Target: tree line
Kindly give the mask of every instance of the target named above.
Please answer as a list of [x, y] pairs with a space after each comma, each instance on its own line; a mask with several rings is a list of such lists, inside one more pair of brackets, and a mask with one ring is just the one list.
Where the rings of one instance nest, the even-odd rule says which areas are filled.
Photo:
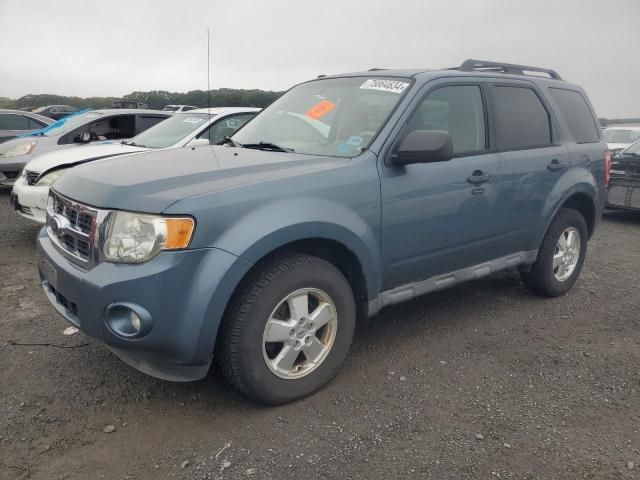
[[606, 127], [609, 125], [630, 124], [631, 123], [640, 123], [640, 118], [615, 118], [611, 119], [605, 118], [599, 118], [600, 123], [602, 127]]
[[73, 96], [66, 96], [47, 94], [31, 94], [15, 99], [0, 97], [0, 108], [18, 109], [23, 108], [34, 108], [49, 105], [69, 105], [80, 109], [89, 108], [93, 109], [110, 108], [114, 101], [122, 99], [133, 100], [144, 103], [151, 109], [160, 109], [170, 104], [185, 104], [204, 108], [208, 105], [215, 107], [225, 106], [264, 107], [280, 96], [283, 92], [266, 91], [257, 89], [249, 90], [222, 88], [209, 91], [209, 96], [205, 90], [195, 90], [184, 93], [163, 91], [158, 90], [145, 92], [136, 91], [122, 97], [91, 97], [85, 98]]
[[[208, 105], [215, 107], [227, 106], [264, 107], [284, 93], [285, 92], [267, 91], [258, 89], [248, 90], [223, 88], [209, 91], [209, 97], [206, 90], [195, 90], [184, 93], [157, 90], [145, 92], [135, 91], [121, 98], [144, 103], [151, 109], [161, 109], [170, 104], [180, 104], [191, 105], [204, 108]], [[91, 97], [85, 98], [73, 96], [64, 96], [49, 94], [31, 94], [15, 99], [0, 97], [0, 108], [14, 109], [29, 108], [35, 108], [48, 105], [68, 105], [82, 109], [89, 108], [93, 109], [110, 108], [114, 101], [122, 99], [118, 97]], [[615, 124], [640, 123], [640, 118], [599, 118], [602, 127]]]

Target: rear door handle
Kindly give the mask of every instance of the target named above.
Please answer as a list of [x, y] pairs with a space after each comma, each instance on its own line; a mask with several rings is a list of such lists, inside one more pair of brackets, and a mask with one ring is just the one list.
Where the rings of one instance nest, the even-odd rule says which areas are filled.
[[556, 159], [553, 159], [547, 166], [548, 170], [552, 171], [556, 171], [566, 169], [569, 165], [565, 162], [560, 161]]
[[479, 184], [488, 182], [491, 178], [491, 174], [486, 174], [480, 170], [475, 170], [472, 175], [467, 178], [467, 181], [472, 184]]

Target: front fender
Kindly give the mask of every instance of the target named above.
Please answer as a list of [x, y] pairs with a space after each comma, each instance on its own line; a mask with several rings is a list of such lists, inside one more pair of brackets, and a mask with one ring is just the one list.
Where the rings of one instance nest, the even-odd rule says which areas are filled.
[[577, 194], [582, 194], [590, 198], [594, 206], [594, 211], [597, 211], [596, 206], [598, 203], [598, 188], [597, 183], [593, 175], [588, 170], [578, 167], [573, 167], [568, 169], [556, 183], [552, 191], [547, 198], [544, 207], [538, 226], [535, 231], [540, 233], [533, 237], [529, 250], [535, 250], [539, 248], [550, 225], [553, 219], [559, 210], [565, 204], [568, 199]]
[[379, 286], [379, 244], [378, 235], [373, 228], [362, 216], [340, 204], [324, 199], [298, 199], [294, 202], [282, 199], [249, 212], [224, 231], [216, 242], [216, 246], [252, 263], [256, 262], [278, 248], [295, 241], [309, 239], [327, 239], [340, 243], [348, 249], [358, 258], [366, 280], [368, 297], [373, 298], [377, 295]]

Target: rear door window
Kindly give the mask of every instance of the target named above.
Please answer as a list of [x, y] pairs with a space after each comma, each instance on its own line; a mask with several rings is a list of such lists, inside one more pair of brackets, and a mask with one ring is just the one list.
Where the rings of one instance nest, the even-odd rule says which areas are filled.
[[0, 130], [30, 130], [28, 118], [20, 115], [10, 114], [4, 114], [0, 116]]
[[497, 146], [499, 150], [512, 150], [547, 147], [552, 144], [552, 132], [549, 114], [536, 93], [531, 88], [523, 87], [494, 85], [492, 90]]
[[576, 143], [595, 143], [599, 141], [598, 127], [591, 111], [586, 102], [585, 98], [578, 92], [564, 89], [554, 88], [549, 88], [551, 95], [557, 104], [564, 119], [568, 125], [570, 131]]

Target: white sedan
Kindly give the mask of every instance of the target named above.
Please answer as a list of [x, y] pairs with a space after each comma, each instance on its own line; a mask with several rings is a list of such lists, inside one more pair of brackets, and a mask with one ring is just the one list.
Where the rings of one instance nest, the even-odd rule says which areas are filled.
[[164, 149], [216, 144], [232, 134], [258, 112], [260, 108], [242, 107], [199, 109], [178, 113], [152, 127], [128, 141], [120, 143], [103, 143], [85, 146], [81, 148], [61, 150], [38, 156], [26, 165], [19, 179], [15, 182], [11, 195], [11, 202], [18, 213], [31, 220], [44, 224], [46, 220], [46, 208], [49, 189], [53, 182], [74, 166], [88, 162], [121, 155], [140, 153], [153, 149]]

